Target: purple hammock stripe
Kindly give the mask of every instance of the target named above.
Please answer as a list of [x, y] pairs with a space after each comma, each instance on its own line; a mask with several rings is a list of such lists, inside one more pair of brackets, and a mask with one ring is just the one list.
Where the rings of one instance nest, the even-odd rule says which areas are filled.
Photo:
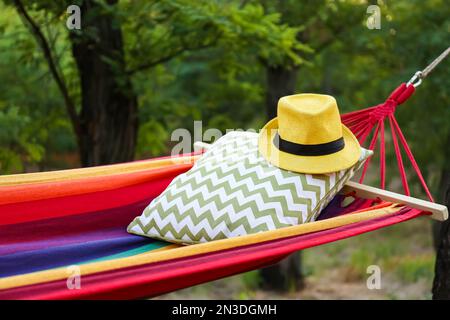
[[342, 215], [362, 209], [368, 207], [372, 205], [374, 201], [373, 199], [368, 199], [358, 198], [348, 205], [344, 207], [340, 206], [345, 197], [346, 196], [338, 194], [332, 200], [323, 210], [320, 214], [316, 220], [323, 220], [336, 217]]
[[123, 236], [123, 227], [115, 227], [117, 228], [106, 230], [102, 230], [80, 234], [75, 234], [67, 236], [55, 237], [48, 239], [37, 240], [28, 242], [21, 242], [4, 245], [0, 245], [0, 262], [2, 256], [33, 251], [42, 250], [48, 248], [53, 248], [90, 242], [101, 240], [118, 238], [119, 236]]
[[[64, 244], [75, 243], [78, 241], [84, 241], [83, 237], [89, 234], [91, 239], [102, 239], [113, 230], [120, 228], [124, 229], [132, 219], [140, 214], [151, 199], [148, 199], [137, 203], [121, 207], [99, 211], [64, 217], [47, 219], [17, 224], [0, 226], [0, 255], [18, 252], [25, 250], [34, 250], [47, 248], [49, 243], [53, 242], [54, 246], [58, 246], [59, 243]], [[107, 232], [102, 236], [101, 232]]]
[[91, 241], [36, 250], [32, 251], [20, 252], [0, 257], [0, 277], [4, 277], [26, 273], [79, 263], [90, 260], [118, 253], [145, 245], [153, 240], [129, 234], [124, 230], [119, 232], [116, 237], [108, 239]]
[[0, 277], [15, 275], [58, 267], [86, 261], [120, 253], [154, 242], [154, 240], [129, 234], [126, 231], [126, 226], [135, 216], [139, 215], [151, 199], [147, 199], [131, 205], [77, 215], [58, 218], [54, 218], [12, 225], [0, 226]]

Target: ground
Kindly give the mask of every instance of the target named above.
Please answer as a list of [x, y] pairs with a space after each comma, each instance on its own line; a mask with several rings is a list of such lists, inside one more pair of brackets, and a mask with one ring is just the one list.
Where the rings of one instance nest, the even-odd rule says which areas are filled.
[[[259, 279], [257, 270], [252, 272], [181, 290], [158, 297], [155, 299], [430, 299], [434, 270], [434, 262], [435, 256], [432, 246], [431, 220], [423, 217], [352, 238], [304, 250], [304, 271], [306, 275], [306, 284], [303, 290], [281, 293], [257, 290]], [[370, 275], [366, 272], [369, 265], [379, 265], [381, 272], [381, 289], [368, 290], [366, 283]]]

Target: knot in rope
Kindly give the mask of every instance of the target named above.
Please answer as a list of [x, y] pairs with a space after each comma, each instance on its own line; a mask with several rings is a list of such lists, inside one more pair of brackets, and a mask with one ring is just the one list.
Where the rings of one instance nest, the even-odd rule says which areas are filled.
[[374, 108], [370, 114], [370, 123], [374, 124], [381, 120], [382, 120], [394, 113], [397, 106], [403, 103], [414, 93], [415, 89], [413, 85], [408, 85], [403, 83], [393, 91], [389, 96], [384, 103], [378, 105]]
[[384, 103], [380, 104], [375, 107], [370, 115], [370, 122], [374, 124], [381, 120], [385, 119], [385, 118], [394, 113], [395, 109], [396, 108], [398, 104], [395, 100], [389, 99], [384, 102]]

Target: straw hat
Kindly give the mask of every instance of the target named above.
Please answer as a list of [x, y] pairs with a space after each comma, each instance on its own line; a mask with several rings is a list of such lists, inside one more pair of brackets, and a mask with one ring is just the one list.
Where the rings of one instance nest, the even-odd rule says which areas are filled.
[[332, 96], [316, 94], [298, 94], [282, 97], [278, 103], [278, 117], [273, 119], [266, 124], [259, 134], [259, 151], [269, 162], [278, 167], [290, 171], [315, 174], [334, 172], [349, 168], [356, 163], [361, 154], [361, 149], [357, 139], [341, 122], [336, 100]]

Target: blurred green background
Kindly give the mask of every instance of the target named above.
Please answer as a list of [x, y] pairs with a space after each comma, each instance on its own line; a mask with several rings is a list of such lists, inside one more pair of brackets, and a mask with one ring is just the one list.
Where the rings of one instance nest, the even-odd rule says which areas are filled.
[[[178, 128], [193, 129], [194, 120], [202, 120], [203, 129], [259, 128], [275, 113], [277, 96], [298, 92], [328, 93], [336, 97], [342, 113], [381, 103], [398, 84], [408, 81], [415, 72], [423, 68], [448, 47], [450, 28], [450, 7], [445, 0], [348, 1], [264, 0], [198, 0], [100, 1], [2, 0], [0, 6], [0, 174], [50, 170], [108, 163], [105, 157], [87, 161], [82, 152], [104, 152], [102, 144], [80, 147], [80, 136], [90, 134], [77, 132], [77, 124], [86, 130], [100, 124], [86, 115], [89, 108], [97, 108], [87, 97], [85, 83], [101, 84], [106, 78], [130, 106], [134, 118], [129, 143], [110, 138], [107, 143], [131, 150], [126, 154], [117, 156], [109, 162], [152, 157], [171, 153], [171, 132]], [[430, 224], [424, 219], [349, 240], [305, 251], [303, 272], [307, 274], [305, 290], [281, 294], [281, 297], [337, 298], [341, 297], [404, 298], [429, 298], [434, 264]], [[397, 116], [433, 194], [441, 200], [443, 188], [450, 178], [446, 176], [450, 166], [450, 121], [448, 63], [443, 63], [427, 78], [409, 101], [398, 109]], [[267, 297], [267, 293], [257, 289], [260, 280], [257, 271], [222, 283], [223, 290], [217, 290], [217, 283], [175, 293], [184, 297], [252, 298]], [[380, 264], [389, 280], [381, 292], [369, 292], [365, 286], [366, 264]], [[120, 41], [115, 41], [114, 50], [104, 50], [94, 27], [100, 18], [113, 30], [120, 32]], [[87, 5], [92, 9], [82, 19], [82, 30], [68, 30], [66, 24], [68, 4]], [[80, 65], [84, 58], [74, 49], [83, 47], [98, 58], [97, 64], [103, 67], [82, 76]], [[389, 190], [401, 191], [392, 148], [387, 147]], [[380, 29], [367, 28], [367, 20], [372, 14], [366, 10], [373, 3], [380, 8]], [[120, 128], [120, 115], [115, 117], [114, 110], [109, 111], [107, 98], [102, 113]], [[22, 8], [39, 29], [51, 56], [44, 55], [42, 41], [30, 22], [18, 8]], [[413, 195], [424, 197], [417, 180], [411, 175]], [[49, 56], [65, 90], [58, 85], [49, 67]], [[370, 174], [370, 184], [378, 185], [377, 170]], [[71, 106], [80, 117], [74, 120], [67, 116]], [[114, 132], [114, 125], [101, 130]], [[277, 297], [278, 293], [269, 293], [269, 297]]]

